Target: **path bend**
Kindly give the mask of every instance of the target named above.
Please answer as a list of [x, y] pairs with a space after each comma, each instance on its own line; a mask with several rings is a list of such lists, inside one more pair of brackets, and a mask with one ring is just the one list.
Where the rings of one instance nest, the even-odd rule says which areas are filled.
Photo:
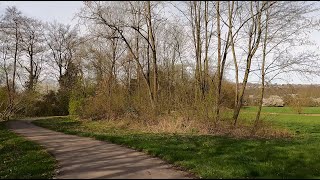
[[81, 137], [73, 135], [69, 135], [39, 127], [31, 123], [31, 121], [15, 120], [17, 121], [9, 121], [7, 124], [12, 131], [25, 137], [30, 140], [34, 141], [45, 147], [47, 151], [55, 157], [58, 163], [58, 167], [56, 175], [54, 178], [61, 179], [110, 179], [108, 178], [116, 179], [120, 178], [127, 179], [187, 179], [192, 177], [188, 173], [181, 171], [166, 163], [162, 160], [128, 148], [107, 142], [101, 141], [86, 137]]

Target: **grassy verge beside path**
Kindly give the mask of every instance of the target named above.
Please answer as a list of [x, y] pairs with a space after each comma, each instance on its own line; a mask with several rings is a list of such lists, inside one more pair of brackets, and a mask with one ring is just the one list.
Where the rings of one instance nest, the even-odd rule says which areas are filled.
[[161, 158], [169, 162], [187, 169], [202, 178], [320, 178], [320, 158], [318, 151], [320, 148], [320, 121], [319, 117], [302, 118], [298, 115], [290, 117], [286, 115], [277, 115], [276, 119], [272, 119], [278, 127], [288, 127], [291, 131], [300, 131], [293, 139], [287, 140], [276, 139], [270, 140], [234, 139], [234, 138], [204, 135], [159, 134], [153, 133], [144, 133], [131, 130], [125, 127], [118, 127], [114, 126], [114, 122], [102, 121], [87, 121], [77, 120], [70, 118], [60, 118], [34, 121], [34, 124], [57, 131], [82, 136], [92, 137], [99, 140], [125, 145], [132, 148], [146, 152], [150, 154]]
[[55, 166], [55, 159], [49, 154], [39, 145], [23, 138], [8, 130], [5, 125], [4, 122], [0, 122], [0, 179], [47, 179], [52, 178], [54, 172]]

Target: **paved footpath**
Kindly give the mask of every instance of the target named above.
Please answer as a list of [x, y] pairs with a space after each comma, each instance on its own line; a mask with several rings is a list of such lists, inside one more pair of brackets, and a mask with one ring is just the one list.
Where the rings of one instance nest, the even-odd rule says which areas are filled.
[[56, 175], [54, 178], [61, 179], [84, 179], [99, 178], [106, 179], [111, 178], [115, 179], [122, 178], [129, 179], [133, 178], [146, 179], [158, 178], [165, 179], [184, 179], [192, 177], [188, 173], [178, 170], [161, 160], [125, 147], [106, 142], [95, 140], [91, 138], [68, 135], [43, 128], [31, 124], [30, 120], [8, 121], [8, 127], [15, 132], [25, 137], [42, 145], [55, 157], [58, 162], [58, 167]]

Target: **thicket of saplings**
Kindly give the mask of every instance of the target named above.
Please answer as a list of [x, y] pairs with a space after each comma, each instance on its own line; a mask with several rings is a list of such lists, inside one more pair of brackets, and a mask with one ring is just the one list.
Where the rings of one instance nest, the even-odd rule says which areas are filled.
[[[151, 107], [146, 85], [141, 80], [140, 82], [136, 79], [131, 79], [130, 86], [122, 84], [117, 79], [113, 82], [108, 82], [109, 78], [96, 83], [85, 86], [86, 83], [81, 81], [82, 77], [78, 77], [73, 83], [56, 91], [51, 90], [44, 94], [36, 91], [30, 91], [26, 90], [15, 93], [16, 103], [18, 107], [14, 114], [17, 116], [34, 116], [73, 115], [77, 115], [94, 120], [109, 119], [115, 119], [125, 114], [140, 118], [144, 117], [150, 119], [154, 118], [155, 113]], [[157, 105], [157, 115], [172, 114], [180, 112], [183, 114], [204, 116], [200, 119], [208, 118], [209, 119], [213, 118], [212, 111], [214, 107], [214, 83], [211, 84], [211, 91], [208, 91], [208, 95], [201, 100], [195, 101], [195, 95], [194, 80], [186, 76], [188, 72], [184, 72], [185, 74], [184, 81], [175, 81], [174, 84], [168, 84], [167, 79], [163, 78], [159, 78], [159, 99]], [[234, 84], [224, 80], [223, 87], [222, 106], [226, 108], [233, 108], [234, 104]], [[6, 103], [9, 96], [4, 86], [0, 88], [0, 98], [3, 103], [1, 105], [2, 111], [8, 106]]]
[[[144, 83], [137, 83], [137, 79], [132, 79], [129, 88], [118, 83], [114, 86], [112, 90], [108, 87], [108, 82], [104, 81], [92, 85], [88, 87], [82, 86], [80, 81], [77, 82], [73, 90], [67, 89], [60, 89], [56, 92], [51, 90], [44, 94], [34, 91], [25, 91], [16, 94], [19, 107], [14, 116], [32, 116], [77, 115], [85, 118], [94, 120], [109, 119], [116, 119], [126, 114], [138, 118], [144, 117], [147, 118], [152, 117], [153, 114]], [[160, 99], [158, 107], [162, 114], [170, 115], [179, 113], [190, 116], [196, 115], [201, 119], [210, 119], [214, 118], [211, 112], [214, 108], [214, 92], [210, 90], [210, 96], [204, 99], [200, 102], [195, 102], [194, 91], [192, 84], [192, 78], [184, 83], [180, 83], [176, 82], [174, 86], [170, 87], [164, 82], [162, 82], [163, 86], [160, 90]], [[275, 87], [266, 88], [266, 98], [270, 95], [277, 95], [282, 97], [284, 101], [284, 106], [290, 107], [295, 110], [304, 107], [316, 107], [320, 106], [310, 98], [317, 95], [317, 87], [303, 87], [293, 89], [286, 87], [280, 89]], [[232, 109], [234, 106], [233, 99], [235, 98], [234, 91], [234, 83], [225, 80], [223, 84], [223, 89], [222, 106], [226, 109]], [[4, 111], [7, 106], [8, 95], [5, 87], [1, 87], [0, 90], [1, 111]], [[246, 105], [253, 106], [257, 106], [259, 102], [250, 100], [246, 94], [245, 99]], [[254, 88], [248, 88], [247, 93], [258, 96], [258, 89]], [[290, 93], [297, 93], [298, 97], [289, 96]], [[212, 83], [212, 89], [214, 89], [214, 83]]]

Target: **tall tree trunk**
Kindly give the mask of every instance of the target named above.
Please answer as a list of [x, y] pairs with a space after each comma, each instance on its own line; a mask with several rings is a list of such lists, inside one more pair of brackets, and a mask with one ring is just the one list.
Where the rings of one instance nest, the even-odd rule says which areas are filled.
[[[136, 66], [137, 82], [137, 89], [139, 102], [140, 104], [141, 98], [141, 83], [140, 85], [141, 81], [141, 72], [138, 65]], [[140, 60], [139, 49], [139, 35], [137, 31], [136, 34], [136, 54], [138, 61]], [[137, 25], [139, 29], [140, 27], [139, 22]], [[140, 19], [139, 17], [138, 19]]]
[[18, 50], [19, 37], [18, 34], [18, 26], [16, 22], [15, 26], [16, 24], [15, 29], [15, 45], [14, 60], [13, 74], [12, 87], [12, 93], [15, 94], [15, 87], [16, 71], [17, 66]]
[[204, 94], [206, 95], [208, 93], [209, 87], [209, 76], [208, 59], [208, 53], [209, 45], [208, 28], [208, 1], [205, 1], [205, 8], [204, 12], [205, 18], [205, 50], [204, 69], [203, 84]]
[[[203, 96], [202, 68], [201, 61], [201, 31], [200, 33], [201, 27], [201, 22], [200, 24], [201, 18], [200, 14], [201, 12], [201, 2], [193, 1], [193, 4], [190, 4], [191, 20], [191, 25], [195, 51], [196, 59], [195, 80], [196, 78], [195, 89], [195, 101], [197, 102], [201, 100]], [[199, 2], [199, 6], [198, 4]]]
[[[261, 19], [262, 9], [259, 10], [257, 19], [253, 17], [255, 17], [253, 11], [253, 3], [251, 0], [251, 11], [252, 23], [251, 28], [249, 34], [249, 39], [248, 54], [246, 60], [246, 66], [245, 75], [243, 80], [242, 87], [240, 92], [238, 101], [234, 109], [233, 119], [234, 121], [234, 126], [236, 126], [241, 107], [242, 107], [243, 99], [250, 71], [251, 63], [253, 57], [256, 51], [259, 46], [260, 41], [261, 37]], [[256, 39], [253, 40], [253, 38], [253, 36], [257, 38]], [[254, 42], [252, 44], [252, 39], [253, 41]]]
[[30, 59], [29, 58], [30, 63], [29, 61], [30, 65], [29, 63], [30, 66], [29, 77], [28, 87], [27, 85], [28, 91], [33, 91], [34, 89], [34, 84], [35, 76], [36, 76], [34, 72], [33, 56], [33, 47], [31, 44], [30, 50], [28, 50], [29, 55]]
[[175, 65], [176, 53], [176, 49], [175, 51], [174, 49], [173, 54], [171, 65], [171, 72], [169, 78], [170, 78], [169, 85], [169, 97], [172, 103], [172, 105], [170, 105], [170, 110], [172, 110], [171, 106], [172, 107], [175, 107], [176, 106], [175, 101], [175, 89], [172, 87], [174, 87], [175, 75]]
[[231, 8], [230, 7], [230, 1], [229, 4], [229, 26], [230, 38], [231, 36], [230, 41], [232, 50], [233, 60], [235, 68], [235, 81], [236, 79], [235, 88], [235, 96], [234, 105], [235, 107], [238, 101], [239, 93], [239, 77], [238, 73], [239, 73], [237, 60], [235, 50], [234, 40], [232, 28], [233, 27], [232, 20], [232, 15], [234, 7], [234, 1], [232, 1]]
[[28, 90], [31, 91], [33, 91], [34, 85], [34, 79], [33, 70], [34, 72], [33, 65], [33, 59], [32, 61], [33, 58], [31, 54], [30, 59], [30, 66], [29, 81]]
[[155, 35], [153, 31], [153, 28], [151, 18], [151, 6], [150, 1], [147, 2], [148, 16], [148, 22], [150, 42], [152, 51], [153, 65], [153, 98], [155, 105], [155, 110], [154, 108], [156, 115], [158, 112], [158, 72], [157, 61], [157, 57], [155, 41]]
[[199, 88], [198, 86], [200, 93], [200, 100], [204, 99], [203, 98], [204, 93], [203, 90], [203, 75], [201, 59], [202, 49], [201, 44], [202, 46], [201, 37], [201, 1], [197, 2], [199, 3], [197, 11], [198, 11], [196, 15], [197, 17], [196, 16], [197, 22], [196, 20], [196, 25], [197, 31], [196, 29], [197, 35], [197, 49], [198, 55], [197, 59], [199, 67], [198, 70], [199, 78], [198, 80], [199, 84]]
[[[218, 47], [218, 56], [217, 60], [218, 60], [217, 64], [217, 68], [216, 73], [217, 80], [218, 82], [221, 78], [220, 79], [221, 73], [221, 38], [220, 21], [220, 2], [218, 1], [216, 1], [217, 25], [217, 29]], [[215, 124], [217, 124], [219, 120], [219, 115], [220, 97], [220, 87], [219, 83], [216, 87], [216, 93], [215, 116]]]
[[259, 100], [259, 104], [257, 113], [256, 117], [255, 126], [257, 126], [259, 122], [260, 118], [260, 116], [262, 108], [263, 100], [264, 96], [265, 84], [265, 68], [266, 54], [266, 50], [268, 34], [268, 27], [269, 15], [269, 11], [267, 8], [266, 12], [265, 29], [264, 39], [263, 46], [263, 55], [262, 59], [261, 76], [261, 88]]

